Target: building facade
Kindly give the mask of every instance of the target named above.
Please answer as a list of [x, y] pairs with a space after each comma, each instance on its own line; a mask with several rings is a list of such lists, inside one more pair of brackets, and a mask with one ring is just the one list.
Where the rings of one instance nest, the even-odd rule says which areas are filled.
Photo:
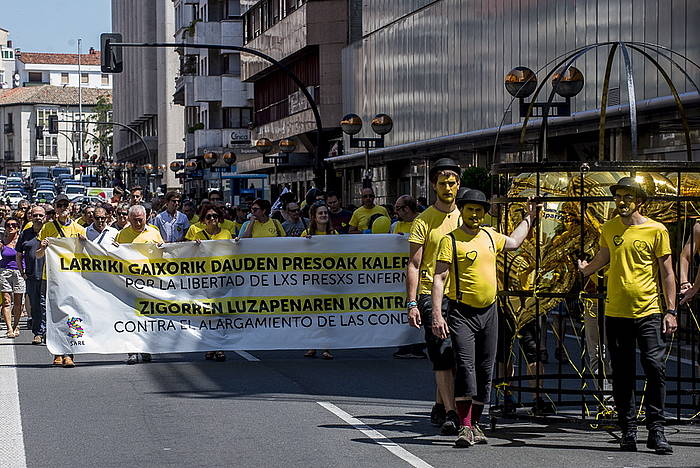
[[[96, 172], [94, 161], [108, 159], [110, 150], [106, 143], [100, 143], [100, 131], [96, 125], [89, 123], [99, 120], [95, 108], [100, 102], [109, 103], [111, 97], [110, 90], [84, 89], [82, 93], [82, 103], [83, 119], [88, 122], [84, 127], [83, 140], [83, 155], [80, 154], [80, 134], [78, 125], [69, 122], [78, 120], [80, 115], [78, 103], [78, 88], [73, 88], [44, 85], [0, 90], [0, 127], [2, 131], [0, 138], [0, 155], [2, 155], [2, 173], [7, 174], [14, 171], [27, 171], [32, 166], [62, 166], [77, 169], [83, 166], [90, 172]], [[48, 134], [48, 119], [49, 115], [58, 115], [59, 122], [59, 134], [55, 135]]]
[[23, 52], [16, 50], [15, 54], [16, 60], [16, 71], [19, 81], [18, 86], [39, 86], [44, 85], [106, 89], [112, 90], [112, 75], [102, 74], [100, 70], [100, 52], [90, 47], [88, 54], [74, 54]]
[[[321, 153], [327, 152], [329, 147], [340, 138], [339, 123], [342, 117], [341, 86], [341, 51], [348, 41], [348, 0], [261, 0], [248, 5], [244, 10], [244, 42], [246, 46], [264, 53], [281, 62], [299, 78], [318, 106], [323, 129]], [[254, 84], [255, 91], [252, 139], [268, 138], [277, 144], [281, 139], [294, 139], [297, 149], [290, 155], [288, 163], [280, 164], [276, 177], [274, 195], [282, 185], [287, 185], [296, 193], [302, 195], [313, 184], [317, 141], [317, 125], [311, 107], [299, 88], [286, 73], [263, 59], [250, 55], [244, 55], [242, 61], [242, 78]], [[261, 155], [253, 155], [239, 162], [238, 171], [274, 173], [274, 165], [264, 163]]]
[[[426, 161], [445, 154], [459, 159], [465, 164], [490, 165], [493, 161], [493, 146], [499, 125], [503, 125], [495, 158], [497, 162], [516, 159], [520, 122], [517, 99], [513, 102], [504, 88], [504, 76], [515, 66], [551, 70], [557, 57], [579, 47], [597, 42], [624, 40], [657, 43], [700, 62], [700, 31], [696, 26], [700, 20], [700, 3], [690, 0], [674, 1], [671, 8], [663, 1], [604, 0], [583, 2], [571, 0], [556, 1], [414, 0], [402, 2], [363, 2], [361, 13], [362, 34], [343, 50], [343, 111], [357, 113], [366, 122], [379, 111], [393, 117], [394, 129], [386, 138], [387, 148], [370, 151], [376, 190], [382, 202], [391, 201], [399, 194], [430, 195], [426, 182]], [[601, 47], [578, 58], [574, 64], [585, 76], [585, 87], [572, 101], [573, 117], [551, 118], [547, 152], [548, 159], [585, 160], [597, 156], [597, 122], [608, 48]], [[636, 51], [630, 49], [640, 126], [640, 157], [647, 159], [682, 158], [684, 149], [678, 130], [678, 115], [668, 86], [653, 65]], [[612, 69], [609, 105], [622, 107], [609, 110], [607, 137], [611, 139], [607, 155], [610, 159], [629, 159], [630, 148], [629, 121], [624, 107], [629, 103], [624, 67], [619, 52]], [[343, 176], [343, 193], [357, 201], [365, 155], [352, 152], [327, 159]], [[691, 118], [698, 115], [697, 91], [678, 69], [659, 57], [684, 99]], [[700, 80], [698, 69], [676, 57], [696, 83]], [[539, 100], [546, 101], [552, 88], [547, 83]], [[695, 146], [700, 142], [698, 131], [693, 130]]]
[[[233, 201], [232, 194], [240, 195], [235, 175], [236, 167], [222, 168], [221, 174], [206, 169], [202, 154], [212, 152], [220, 156], [227, 152], [233, 152], [238, 157], [255, 152], [251, 147], [249, 126], [253, 119], [253, 85], [241, 81], [241, 64], [240, 53], [232, 50], [218, 50], [186, 47], [179, 50], [180, 56], [179, 68], [175, 82], [174, 102], [184, 108], [185, 148], [184, 160], [197, 162], [199, 169], [187, 173], [185, 192], [203, 199], [209, 189], [222, 188], [227, 201]], [[243, 45], [243, 24], [241, 16], [241, 6], [239, 0], [173, 0], [175, 15], [174, 41], [205, 44], [228, 44], [238, 46]], [[247, 190], [249, 185], [241, 180]]]
[[[179, 186], [179, 181], [167, 167], [180, 154], [184, 152], [184, 109], [174, 103], [175, 80], [179, 66], [178, 52], [171, 48], [124, 48], [123, 53], [124, 73], [114, 75], [114, 121], [128, 126], [143, 137], [145, 144], [133, 132], [115, 127], [114, 138], [115, 161], [135, 163], [136, 167], [127, 172], [127, 181], [131, 184], [147, 185], [152, 189], [162, 184], [171, 188]], [[112, 0], [112, 30], [122, 34], [125, 42], [172, 42], [175, 26], [175, 15], [172, 0], [153, 0], [146, 2], [139, 0]], [[167, 168], [147, 175], [142, 167], [145, 163]]]
[[9, 31], [0, 28], [0, 89], [4, 89], [12, 87], [14, 74], [15, 74], [15, 53], [12, 42], [9, 38]]

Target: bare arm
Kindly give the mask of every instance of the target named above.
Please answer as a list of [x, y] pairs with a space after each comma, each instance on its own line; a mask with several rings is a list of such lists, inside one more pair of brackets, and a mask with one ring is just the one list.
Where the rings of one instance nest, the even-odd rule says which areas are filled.
[[[421, 244], [409, 243], [410, 248], [409, 255], [409, 261], [407, 266], [406, 291], [407, 302], [416, 301], [419, 278], [419, 270], [422, 259], [423, 249], [423, 245]], [[421, 320], [419, 311], [417, 307], [410, 307], [408, 313], [409, 325], [418, 328], [421, 326]]]
[[248, 223], [245, 232], [240, 236], [238, 237], [243, 238], [251, 238], [252, 236], [253, 224], [256, 220], [253, 218], [251, 218]]
[[605, 266], [609, 263], [610, 259], [610, 254], [609, 249], [605, 247], [601, 247], [594, 257], [590, 262], [583, 260], [578, 260], [578, 266], [580, 271], [583, 275], [585, 277], [589, 276]]
[[49, 244], [49, 238], [42, 240], [37, 250], [36, 254], [37, 258], [44, 258], [46, 250]]
[[16, 253], [16, 260], [17, 266], [21, 276], [25, 275], [23, 263], [23, 254], [18, 250]]
[[441, 261], [437, 261], [436, 266], [436, 270], [433, 279], [433, 284], [431, 292], [432, 306], [433, 313], [432, 316], [432, 325], [433, 333], [438, 337], [442, 339], [448, 338], [449, 330], [447, 324], [443, 317], [441, 312], [442, 308], [442, 302], [444, 291], [444, 285], [449, 273], [449, 264]]
[[532, 196], [528, 200], [528, 212], [521, 222], [513, 231], [510, 236], [506, 236], [504, 250], [514, 250], [519, 248], [527, 236], [533, 224], [534, 219], [536, 219], [538, 209], [542, 206], [539, 202], [535, 202], [534, 198]]
[[[684, 293], [692, 286], [688, 276], [690, 268], [691, 259], [694, 253], [700, 251], [700, 223], [696, 223], [693, 229], [692, 236], [685, 244], [680, 255], [680, 265], [679, 269], [680, 271], [679, 276], [681, 293]], [[695, 279], [696, 284], [700, 278], [700, 269]]]
[[[658, 264], [661, 277], [662, 286], [667, 310], [676, 310], [676, 284], [671, 255], [669, 254], [658, 258]], [[665, 334], [673, 334], [677, 329], [677, 319], [675, 315], [671, 313], [665, 313], [662, 324], [662, 332]]]

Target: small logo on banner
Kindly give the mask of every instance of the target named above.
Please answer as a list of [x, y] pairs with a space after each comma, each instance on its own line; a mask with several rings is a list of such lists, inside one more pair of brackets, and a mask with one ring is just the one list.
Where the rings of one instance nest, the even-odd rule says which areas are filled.
[[82, 319], [77, 317], [72, 317], [67, 320], [67, 324], [69, 329], [67, 333], [69, 337], [74, 339], [79, 338], [83, 336], [85, 332], [81, 325]]

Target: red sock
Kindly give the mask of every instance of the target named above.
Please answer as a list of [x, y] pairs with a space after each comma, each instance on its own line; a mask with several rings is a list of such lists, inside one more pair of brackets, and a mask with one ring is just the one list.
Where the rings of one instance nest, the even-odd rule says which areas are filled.
[[463, 426], [471, 427], [472, 413], [472, 400], [457, 400], [456, 403], [456, 409], [458, 416], [460, 420], [460, 425]]
[[472, 426], [479, 423], [484, 407], [484, 403], [478, 404], [480, 403], [473, 403], [471, 406], [471, 416], [470, 425]]

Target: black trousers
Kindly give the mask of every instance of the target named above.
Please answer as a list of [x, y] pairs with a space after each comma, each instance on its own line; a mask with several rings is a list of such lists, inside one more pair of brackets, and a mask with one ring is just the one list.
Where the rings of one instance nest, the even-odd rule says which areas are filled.
[[641, 362], [647, 381], [644, 399], [647, 429], [661, 427], [665, 421], [664, 413], [665, 397], [665, 364], [664, 360], [665, 344], [661, 334], [662, 314], [654, 314], [638, 319], [612, 317], [606, 316], [606, 333], [610, 354], [613, 377], [613, 395], [621, 430], [636, 430], [635, 390], [636, 384], [636, 347], [639, 347]]
[[470, 397], [477, 401], [488, 404], [490, 400], [490, 392], [498, 341], [498, 317], [496, 303], [484, 308], [474, 308], [459, 302], [451, 300], [449, 304], [448, 323], [454, 351], [456, 364], [455, 387], [455, 397]]

